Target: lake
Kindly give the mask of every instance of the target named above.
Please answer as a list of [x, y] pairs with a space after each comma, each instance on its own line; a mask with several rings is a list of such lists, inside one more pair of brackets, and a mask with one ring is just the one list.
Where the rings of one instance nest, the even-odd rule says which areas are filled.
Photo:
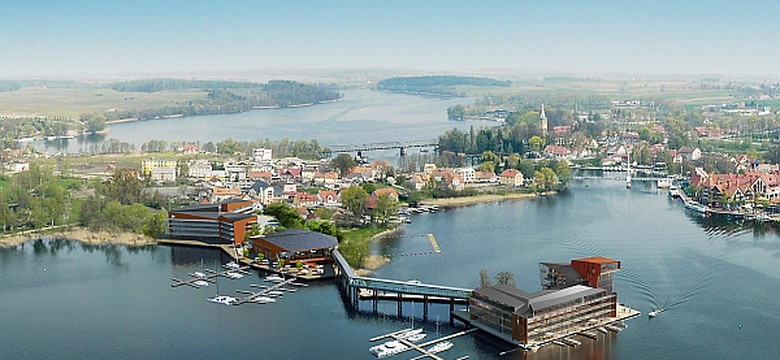
[[466, 129], [470, 127], [493, 126], [496, 122], [478, 121], [452, 121], [447, 118], [446, 110], [449, 106], [473, 103], [474, 99], [467, 98], [442, 99], [431, 97], [413, 96], [366, 90], [347, 90], [342, 101], [299, 108], [256, 110], [235, 114], [213, 115], [133, 122], [110, 125], [107, 135], [86, 136], [71, 140], [36, 141], [36, 149], [50, 151], [87, 152], [93, 144], [99, 144], [110, 138], [133, 144], [140, 150], [142, 144], [152, 139], [184, 142], [218, 142], [228, 138], [245, 141], [264, 139], [318, 140], [322, 145], [355, 144], [395, 141], [426, 140], [435, 139], [445, 131], [453, 128]]
[[[502, 270], [513, 272], [518, 287], [531, 292], [539, 289], [538, 262], [568, 260], [597, 254], [620, 260], [623, 268], [614, 279], [619, 301], [644, 313], [642, 317], [627, 321], [628, 328], [619, 334], [600, 335], [598, 340], [581, 339], [584, 345], [576, 348], [546, 347], [534, 353], [497, 354], [511, 347], [482, 333], [454, 339], [454, 348], [441, 355], [450, 360], [467, 354], [472, 359], [636, 359], [659, 358], [711, 359], [743, 358], [774, 359], [780, 351], [777, 337], [780, 321], [775, 305], [780, 294], [780, 242], [775, 229], [763, 224], [707, 218], [685, 211], [682, 205], [651, 185], [637, 184], [628, 191], [622, 181], [611, 178], [594, 178], [572, 184], [571, 189], [557, 196], [477, 205], [413, 217], [400, 237], [374, 242], [372, 252], [391, 256], [392, 262], [376, 271], [376, 276], [401, 280], [418, 279], [429, 283], [473, 288], [478, 285], [480, 268], [493, 275]], [[459, 330], [448, 325], [446, 305], [433, 305], [428, 321], [423, 323], [421, 305], [405, 304], [403, 318], [395, 318], [396, 303], [380, 302], [380, 314], [371, 314], [371, 303], [364, 303], [357, 312], [342, 300], [338, 287], [331, 281], [316, 282], [272, 304], [229, 307], [204, 301], [218, 292], [214, 285], [200, 289], [170, 287], [172, 277], [187, 277], [187, 273], [215, 267], [228, 260], [221, 253], [199, 249], [162, 246], [136, 250], [113, 246], [91, 247], [63, 241], [39, 241], [0, 251], [0, 348], [5, 359], [148, 358], [215, 358], [305, 359], [318, 358], [370, 359], [368, 338], [410, 326], [423, 326], [430, 337]], [[262, 280], [263, 273], [237, 280], [219, 280], [219, 294], [232, 294]], [[431, 251], [427, 233], [434, 233], [443, 253], [439, 255], [406, 255]], [[646, 313], [659, 306], [669, 310], [650, 320]], [[392, 358], [407, 359], [411, 354]]]

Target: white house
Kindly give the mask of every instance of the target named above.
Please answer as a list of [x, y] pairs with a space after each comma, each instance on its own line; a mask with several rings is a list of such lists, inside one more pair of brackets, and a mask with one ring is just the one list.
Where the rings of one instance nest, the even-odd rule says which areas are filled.
[[458, 168], [454, 169], [454, 173], [460, 175], [465, 183], [472, 183], [476, 182], [476, 170], [473, 168], [469, 167], [465, 167], [463, 168]]

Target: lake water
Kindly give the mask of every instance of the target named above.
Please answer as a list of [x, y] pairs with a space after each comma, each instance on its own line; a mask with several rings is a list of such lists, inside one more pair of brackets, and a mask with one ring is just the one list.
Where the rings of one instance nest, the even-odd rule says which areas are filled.
[[236, 114], [214, 115], [134, 122], [110, 125], [108, 134], [78, 138], [73, 140], [37, 141], [36, 148], [51, 151], [88, 152], [92, 144], [98, 144], [109, 138], [115, 138], [123, 142], [135, 144], [138, 149], [151, 139], [186, 142], [218, 142], [228, 138], [247, 141], [262, 139], [318, 140], [322, 145], [355, 144], [395, 141], [426, 140], [435, 139], [445, 131], [456, 127], [465, 130], [469, 127], [492, 126], [495, 122], [475, 121], [449, 121], [445, 109], [456, 104], [474, 103], [472, 98], [439, 99], [432, 97], [412, 96], [365, 90], [349, 90], [344, 92], [343, 101], [300, 108], [257, 110]]
[[[575, 348], [546, 347], [535, 353], [497, 354], [511, 347], [488, 336], [479, 334], [453, 339], [455, 347], [442, 355], [450, 360], [467, 354], [472, 359], [727, 359], [736, 358], [777, 359], [780, 318], [775, 307], [780, 296], [780, 240], [772, 227], [701, 217], [685, 211], [680, 203], [651, 187], [638, 184], [628, 191], [621, 180], [595, 179], [573, 184], [568, 192], [552, 197], [478, 205], [416, 216], [400, 237], [375, 242], [373, 251], [391, 256], [393, 261], [376, 272], [376, 276], [472, 288], [478, 285], [480, 268], [494, 275], [503, 269], [512, 272], [519, 288], [530, 291], [539, 290], [538, 262], [565, 261], [582, 256], [601, 255], [621, 260], [623, 269], [614, 280], [620, 302], [644, 312], [660, 306], [669, 309], [654, 319], [644, 316], [628, 321], [628, 328], [619, 334], [599, 335], [599, 340], [580, 339], [585, 345]], [[446, 305], [433, 305], [427, 322], [423, 322], [421, 305], [404, 305], [404, 318], [395, 318], [396, 303], [381, 302], [379, 315], [371, 314], [369, 302], [356, 311], [343, 302], [338, 287], [330, 281], [317, 282], [272, 304], [229, 307], [205, 302], [218, 291], [214, 285], [202, 289], [170, 288], [170, 277], [180, 277], [228, 260], [218, 253], [191, 248], [158, 247], [138, 250], [110, 246], [91, 247], [65, 242], [38, 242], [0, 252], [0, 348], [5, 359], [159, 358], [370, 359], [368, 338], [410, 326], [411, 316], [433, 337], [437, 329], [443, 335], [459, 329], [448, 326]], [[219, 293], [227, 295], [261, 281], [261, 273], [239, 280], [219, 280]], [[443, 252], [439, 255], [405, 255], [431, 251], [427, 235], [433, 232]], [[393, 357], [406, 360], [413, 355]]]

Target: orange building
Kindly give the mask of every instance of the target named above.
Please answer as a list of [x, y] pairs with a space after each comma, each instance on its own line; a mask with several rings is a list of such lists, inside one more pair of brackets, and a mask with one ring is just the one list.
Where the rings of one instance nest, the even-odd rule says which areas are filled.
[[254, 213], [252, 202], [241, 200], [229, 200], [214, 204], [203, 204], [190, 206], [169, 212], [167, 228], [167, 236], [172, 239], [197, 240], [209, 243], [225, 243], [242, 244], [245, 240], [246, 231], [251, 228], [252, 224], [257, 222], [257, 217]]

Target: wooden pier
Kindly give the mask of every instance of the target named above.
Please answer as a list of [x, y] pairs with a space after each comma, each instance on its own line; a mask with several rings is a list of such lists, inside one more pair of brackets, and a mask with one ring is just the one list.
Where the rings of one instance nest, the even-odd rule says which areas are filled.
[[429, 233], [428, 235], [429, 241], [430, 241], [434, 251], [436, 254], [440, 254], [441, 252], [440, 248], [434, 236], [434, 235]]
[[214, 278], [221, 277], [232, 279], [230, 276], [227, 276], [228, 273], [239, 273], [243, 275], [247, 275], [251, 274], [247, 270], [251, 267], [245, 266], [237, 268], [230, 268], [225, 265], [223, 265], [227, 270], [218, 272], [210, 269], [204, 269], [205, 273], [205, 276], [198, 276], [193, 273], [187, 274], [193, 278], [185, 281], [177, 278], [172, 277], [171, 280], [175, 282], [171, 284], [171, 287], [178, 287], [184, 285], [199, 289], [201, 285], [194, 284], [199, 281], [204, 281], [210, 283], [215, 283]]
[[477, 328], [473, 328], [461, 331], [419, 344], [416, 344], [406, 339], [400, 337], [400, 335], [412, 329], [411, 328], [405, 329], [379, 336], [369, 339], [370, 342], [375, 342], [387, 338], [391, 338], [406, 346], [406, 348], [397, 352], [393, 355], [403, 354], [402, 353], [413, 350], [417, 351], [422, 354], [413, 358], [413, 360], [417, 360], [429, 357], [436, 360], [444, 360], [443, 358], [429, 351], [426, 347], [464, 335], [472, 333], [478, 330]]
[[262, 300], [263, 297], [272, 298], [280, 297], [280, 295], [275, 295], [276, 292], [294, 292], [297, 290], [290, 288], [285, 288], [286, 285], [305, 286], [306, 284], [295, 283], [296, 278], [291, 278], [278, 283], [277, 283], [269, 287], [264, 285], [250, 284], [250, 287], [261, 289], [261, 291], [256, 292], [244, 290], [235, 290], [239, 293], [247, 295], [233, 303], [233, 305], [241, 305], [245, 303], [266, 304], [271, 301]]

